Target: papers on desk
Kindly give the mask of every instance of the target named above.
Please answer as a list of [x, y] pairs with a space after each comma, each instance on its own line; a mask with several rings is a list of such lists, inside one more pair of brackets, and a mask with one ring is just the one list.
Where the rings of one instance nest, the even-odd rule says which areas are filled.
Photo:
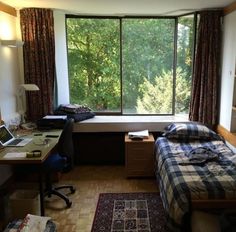
[[7, 153], [5, 156], [4, 154], [4, 158], [9, 159], [22, 158], [26, 158], [26, 152], [12, 152], [11, 153]]
[[148, 130], [142, 130], [144, 131], [129, 132], [128, 134], [129, 138], [133, 139], [134, 138], [141, 138], [139, 139], [148, 138], [149, 137], [149, 133]]

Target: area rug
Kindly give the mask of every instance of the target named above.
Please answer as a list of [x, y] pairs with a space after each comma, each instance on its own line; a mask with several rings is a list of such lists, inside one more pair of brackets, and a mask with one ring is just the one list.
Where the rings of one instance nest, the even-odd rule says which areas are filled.
[[161, 199], [158, 193], [100, 193], [98, 201], [94, 219], [92, 228], [91, 232], [157, 232], [165, 232], [165, 225], [166, 221]]

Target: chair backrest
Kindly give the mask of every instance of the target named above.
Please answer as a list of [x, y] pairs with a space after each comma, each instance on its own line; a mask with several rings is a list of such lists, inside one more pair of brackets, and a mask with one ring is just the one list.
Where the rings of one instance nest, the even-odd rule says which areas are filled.
[[73, 133], [73, 124], [74, 120], [72, 119], [68, 119], [64, 127], [59, 139], [57, 147], [58, 154], [62, 156], [67, 158], [67, 163], [64, 171], [68, 171], [72, 169], [74, 165], [74, 149], [72, 131]]

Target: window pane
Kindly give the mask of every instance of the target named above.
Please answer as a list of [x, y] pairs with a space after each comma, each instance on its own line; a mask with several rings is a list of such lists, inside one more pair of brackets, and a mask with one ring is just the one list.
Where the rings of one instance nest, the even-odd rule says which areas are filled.
[[121, 112], [120, 79], [120, 37], [119, 20], [117, 19], [80, 18], [66, 18], [67, 28], [68, 64], [69, 73], [70, 103], [86, 104], [97, 112]]
[[[194, 15], [178, 17], [178, 34], [176, 30], [176, 18], [95, 18], [83, 17], [67, 18], [67, 39], [70, 98], [71, 103], [83, 104], [87, 105], [97, 112], [132, 114], [173, 114], [188, 113], [190, 100], [192, 71], [192, 63], [194, 36]], [[176, 64], [174, 63], [175, 54], [177, 55]], [[177, 44], [175, 44], [175, 35], [177, 35]], [[119, 58], [122, 53], [122, 60]]]
[[146, 19], [124, 19], [122, 26], [122, 70], [123, 114], [172, 114], [173, 90], [173, 71], [174, 49], [175, 19]]
[[177, 53], [176, 76], [176, 99], [175, 97], [176, 114], [187, 114], [189, 111], [190, 97], [191, 91], [192, 69], [193, 46], [194, 38], [194, 15], [179, 17], [178, 22], [178, 32]]

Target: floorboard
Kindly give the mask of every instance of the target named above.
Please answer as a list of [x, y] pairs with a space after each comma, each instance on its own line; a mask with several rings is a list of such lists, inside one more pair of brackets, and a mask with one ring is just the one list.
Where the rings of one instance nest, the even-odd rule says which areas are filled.
[[58, 185], [65, 183], [66, 184], [73, 184], [76, 188], [76, 193], [69, 195], [73, 203], [71, 208], [67, 209], [64, 202], [56, 197], [46, 199], [46, 216], [50, 216], [57, 226], [57, 232], [90, 232], [93, 220], [99, 193], [112, 192], [154, 192], [158, 191], [157, 184], [155, 178], [147, 178], [127, 179], [125, 175], [125, 166], [76, 166], [72, 171], [62, 176]]

